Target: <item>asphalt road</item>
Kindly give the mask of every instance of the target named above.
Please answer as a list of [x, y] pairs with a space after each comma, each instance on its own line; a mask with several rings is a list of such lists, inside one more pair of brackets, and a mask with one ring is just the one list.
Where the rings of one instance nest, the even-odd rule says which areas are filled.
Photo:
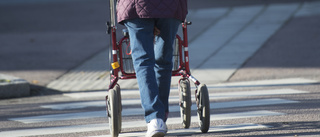
[[[192, 113], [192, 124], [190, 129], [182, 129], [177, 98], [177, 89], [173, 86], [170, 97], [170, 111], [168, 123], [168, 136], [242, 136], [249, 137], [266, 136], [278, 136], [287, 137], [298, 136], [307, 137], [320, 135], [319, 98], [320, 80], [319, 61], [320, 13], [304, 14], [297, 16], [291, 16], [266, 42], [231, 75], [226, 81], [219, 83], [207, 83], [210, 95], [211, 109], [211, 121], [209, 133], [203, 134], [199, 132], [195, 108]], [[43, 87], [79, 65], [87, 61], [101, 51], [106, 49], [109, 41], [105, 31], [104, 23], [108, 20], [108, 2], [101, 0], [80, 0], [54, 1], [48, 0], [40, 2], [36, 0], [27, 2], [16, 0], [0, 2], [0, 72], [24, 78], [31, 82], [35, 80], [34, 85]], [[0, 136], [96, 136], [101, 137], [109, 135], [108, 126], [108, 120], [105, 113], [105, 103], [104, 96], [108, 93], [104, 90], [96, 90], [81, 92], [63, 92], [57, 91], [50, 95], [46, 95], [45, 88], [39, 88], [36, 95], [30, 97], [0, 100]], [[138, 93], [136, 89], [122, 91], [123, 115], [123, 128], [121, 136], [144, 136], [146, 128], [140, 106]], [[195, 11], [203, 9], [228, 9], [241, 7], [244, 11], [258, 7], [271, 7], [275, 5], [281, 5], [296, 4], [300, 6], [297, 11], [303, 9], [303, 1], [296, 0], [292, 1], [280, 0], [245, 0], [241, 1], [235, 0], [202, 0], [200, 1], [189, 1], [189, 9]], [[190, 27], [189, 35], [192, 41], [196, 41], [207, 26], [202, 22]], [[206, 77], [199, 77], [198, 79], [206, 79]], [[319, 3], [310, 3], [314, 5]]]

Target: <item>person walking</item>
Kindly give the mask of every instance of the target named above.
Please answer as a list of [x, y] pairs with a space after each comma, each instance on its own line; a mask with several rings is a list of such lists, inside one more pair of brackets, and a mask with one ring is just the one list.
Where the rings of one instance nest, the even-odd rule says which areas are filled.
[[148, 128], [146, 135], [148, 137], [158, 137], [165, 136], [167, 129], [166, 123], [169, 111], [168, 101], [170, 90], [172, 70], [173, 43], [179, 26], [185, 19], [188, 12], [187, 7], [187, 0], [117, 0], [117, 22], [124, 25], [127, 27], [129, 34], [130, 44], [132, 52], [133, 65], [135, 70], [139, 88], [141, 101], [141, 105], [145, 112], [145, 118]]

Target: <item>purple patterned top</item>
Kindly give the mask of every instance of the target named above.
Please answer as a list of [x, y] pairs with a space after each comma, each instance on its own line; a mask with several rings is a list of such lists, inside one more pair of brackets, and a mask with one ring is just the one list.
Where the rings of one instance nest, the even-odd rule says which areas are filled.
[[187, 0], [118, 0], [117, 5], [117, 19], [119, 23], [123, 21], [128, 19], [141, 18], [175, 18], [184, 21], [188, 12], [187, 9]]

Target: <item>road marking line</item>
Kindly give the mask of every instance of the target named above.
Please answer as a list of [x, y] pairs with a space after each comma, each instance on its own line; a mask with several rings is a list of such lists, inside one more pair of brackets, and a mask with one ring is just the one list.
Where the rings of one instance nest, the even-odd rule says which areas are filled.
[[[77, 109], [80, 109], [90, 107], [106, 107], [106, 102], [104, 101], [87, 101], [89, 102], [84, 102], [68, 103], [49, 105], [43, 105], [39, 107], [46, 108], [57, 110]], [[258, 100], [240, 101], [236, 101], [236, 103], [232, 102], [221, 102], [223, 103], [218, 102], [214, 103], [213, 107], [216, 108], [218, 107], [223, 108], [227, 105], [225, 104], [232, 104], [229, 106], [234, 107], [235, 107], [234, 104], [236, 105], [247, 104], [253, 104], [249, 102], [254, 102], [255, 106], [256, 105], [260, 103], [265, 105], [269, 103], [278, 104], [280, 104], [286, 102], [295, 103], [295, 101], [284, 100], [278, 99], [261, 99], [263, 100]], [[129, 100], [122, 100], [122, 104], [123, 106], [128, 105], [140, 105], [140, 99], [131, 99]], [[174, 106], [170, 106], [170, 110], [172, 110]], [[241, 102], [247, 102], [249, 103], [239, 103]], [[275, 100], [273, 101], [268, 101], [270, 100]], [[171, 100], [170, 103], [172, 102]], [[194, 109], [196, 108], [191, 108]], [[195, 106], [194, 104], [193, 106]], [[238, 107], [240, 107], [239, 105]]]
[[[225, 131], [244, 130], [253, 129], [270, 128], [271, 126], [264, 125], [258, 124], [249, 123], [245, 123], [243, 124], [239, 124], [225, 125], [211, 126], [209, 129], [208, 133]], [[201, 132], [198, 127], [196, 128], [182, 129], [170, 130], [168, 131], [167, 136], [177, 136], [188, 135], [192, 134], [201, 133]], [[130, 133], [121, 133], [120, 132], [119, 137], [145, 137], [146, 132], [134, 132]], [[100, 136], [89, 136], [92, 137], [112, 137], [109, 135], [102, 135]]]
[[[220, 109], [227, 108], [240, 107], [259, 106], [266, 105], [283, 104], [294, 103], [298, 103], [298, 101], [294, 101], [282, 99], [261, 99], [257, 100], [250, 100], [240, 101], [228, 102], [224, 102], [210, 103], [210, 109]], [[143, 109], [141, 108], [132, 108], [130, 109], [123, 109], [122, 114], [122, 116], [139, 115], [143, 115], [144, 113]], [[178, 105], [174, 105], [176, 106], [170, 106], [169, 110], [171, 111], [169, 112], [179, 112], [180, 110], [180, 106]], [[197, 109], [196, 104], [192, 104], [191, 109], [191, 110], [196, 111]]]
[[306, 91], [297, 90], [293, 89], [272, 89], [270, 90], [262, 90], [246, 91], [236, 92], [218, 93], [213, 93], [213, 95], [210, 95], [210, 98], [215, 100], [219, 99], [223, 99], [240, 98], [246, 97], [259, 96], [265, 96], [280, 95], [297, 94], [310, 93]]
[[209, 89], [214, 88], [224, 88], [249, 87], [267, 86], [278, 86], [295, 85], [304, 85], [315, 84], [319, 83], [319, 81], [302, 78], [289, 78], [285, 79], [281, 79], [263, 80], [253, 81], [235, 82], [230, 82], [226, 83], [214, 84], [207, 85], [207, 86]]
[[[26, 117], [16, 118], [12, 118], [8, 120], [18, 121], [24, 123], [37, 123], [41, 122], [58, 121], [76, 119], [84, 119], [100, 117], [106, 117], [106, 111], [94, 111], [90, 112], [71, 113], [63, 114], [46, 115], [38, 116]], [[210, 109], [233, 108], [231, 107], [244, 107], [255, 106], [266, 105], [281, 104], [292, 103], [296, 103], [299, 101], [295, 101], [280, 99], [260, 99], [258, 100], [250, 100], [242, 101], [226, 102], [214, 103], [210, 103]], [[142, 108], [130, 108], [126, 109], [122, 109], [122, 116], [143, 115], [144, 115], [144, 112]], [[174, 106], [169, 106], [170, 108], [169, 107], [170, 112], [179, 112], [180, 110], [179, 104]], [[192, 106], [192, 110], [197, 110], [196, 106], [194, 103]]]
[[[108, 130], [110, 126], [106, 123], [101, 123], [103, 124], [99, 124], [79, 125], [73, 126], [53, 127], [43, 128], [27, 129], [8, 131], [6, 131], [0, 132], [0, 136], [34, 136], [39, 135], [60, 134], [70, 133], [81, 132], [90, 132], [95, 131]], [[257, 111], [239, 112], [235, 113], [217, 114], [210, 115], [211, 121], [220, 120], [232, 119], [249, 118], [266, 116], [270, 116], [285, 115], [285, 113], [273, 112], [274, 111], [260, 110], [262, 111]], [[139, 120], [141, 121], [122, 122], [123, 128], [131, 128], [142, 127], [146, 127], [146, 124], [144, 120]], [[176, 117], [174, 118], [169, 118], [167, 122], [167, 125], [176, 124], [180, 124], [181, 122], [181, 118]], [[190, 121], [198, 121], [198, 116], [192, 116]]]
[[[90, 98], [101, 97], [99, 98], [104, 99], [107, 94], [108, 96], [108, 91], [104, 90], [106, 91], [101, 91], [89, 92], [73, 93], [64, 93], [63, 96], [67, 96], [68, 97], [81, 99], [82, 98]], [[135, 89], [136, 90], [121, 90], [121, 95], [126, 96], [139, 95], [139, 90]]]
[[[236, 82], [229, 83], [213, 84], [207, 85], [207, 87], [209, 91], [214, 89], [221, 88], [225, 88], [244, 87], [248, 87], [267, 86], [272, 86], [291, 85], [300, 85], [315, 84], [320, 82], [318, 81], [300, 78], [290, 78], [288, 79], [284, 79], [266, 80], [256, 81]], [[77, 99], [88, 98], [97, 98], [104, 99], [105, 97], [108, 93], [108, 91], [94, 91], [96, 92], [92, 92], [72, 93], [66, 93], [62, 95], [65, 96]], [[140, 92], [136, 89], [132, 89], [134, 90], [121, 90], [121, 95], [124, 96], [132, 96], [136, 95], [139, 96]], [[171, 88], [171, 92], [178, 92], [178, 88]], [[194, 86], [191, 90], [195, 90]]]
[[[294, 94], [298, 94], [309, 93], [306, 91], [297, 90], [291, 89], [274, 89], [270, 90], [264, 90], [244, 91], [233, 92], [213, 93], [209, 93], [209, 97], [211, 100], [228, 99], [235, 98], [239, 98], [255, 96], [265, 96], [270, 95], [268, 96], [275, 95]], [[46, 105], [40, 106], [43, 108], [47, 108], [60, 110], [69, 109], [75, 109], [89, 107], [100, 107], [105, 106], [105, 102], [104, 100], [102, 101], [92, 101], [86, 102], [66, 103], [62, 104]], [[122, 105], [140, 105], [141, 103], [140, 99], [122, 99]], [[177, 96], [170, 96], [169, 98], [169, 102], [172, 103], [176, 102], [175, 103], [179, 102], [179, 97]], [[193, 95], [192, 98], [193, 102], [195, 101], [195, 97]], [[83, 93], [84, 96], [88, 94], [88, 97], [90, 93]], [[97, 93], [100, 94], [100, 93], [101, 92]]]

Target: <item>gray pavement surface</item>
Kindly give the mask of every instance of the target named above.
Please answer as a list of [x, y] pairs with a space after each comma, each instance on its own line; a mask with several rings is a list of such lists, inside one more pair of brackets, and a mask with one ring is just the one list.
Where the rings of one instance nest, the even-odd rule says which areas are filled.
[[270, 79], [290, 77], [307, 77], [313, 79], [318, 79], [320, 74], [320, 61], [316, 61], [320, 55], [320, 50], [318, 50], [320, 43], [320, 14], [316, 15], [312, 15], [292, 18], [289, 22], [271, 38], [265, 44], [247, 63], [232, 76], [231, 81], [241, 80], [251, 80]]
[[[202, 82], [208, 85], [211, 105], [211, 126], [208, 134], [199, 134], [196, 111], [192, 111], [193, 121], [190, 129], [182, 129], [180, 125], [180, 116], [177, 104], [178, 93], [176, 87], [172, 89], [170, 97], [169, 136], [235, 136], [258, 137], [280, 136], [284, 137], [295, 136], [307, 137], [320, 135], [319, 121], [320, 61], [319, 47], [320, 39], [320, 1], [314, 0], [209, 0], [193, 1], [189, 0], [190, 13], [188, 17], [194, 23], [189, 28], [189, 48], [192, 72], [194, 76]], [[100, 137], [109, 136], [108, 123], [105, 113], [105, 97], [108, 84], [108, 59], [107, 46], [109, 42], [109, 36], [105, 34], [105, 28], [104, 24], [108, 19], [108, 3], [104, 0], [68, 0], [64, 1], [42, 0], [23, 1], [19, 0], [5, 0], [0, 2], [0, 74], [10, 75], [27, 80], [31, 86], [33, 96], [27, 98], [7, 99], [0, 100], [0, 136], [91, 136]], [[123, 102], [123, 130], [121, 136], [144, 136], [145, 126], [139, 103], [139, 96], [134, 80], [119, 83], [124, 88], [122, 92]], [[118, 31], [123, 28], [120, 25]]]
[[[36, 0], [31, 1], [13, 0], [1, 1], [0, 17], [1, 15], [0, 28], [1, 55], [0, 58], [0, 73], [16, 76], [26, 80], [38, 88], [49, 84], [58, 78], [63, 77], [64, 74], [79, 66], [93, 57], [102, 50], [106, 50], [109, 44], [109, 37], [105, 33], [105, 23], [108, 19], [108, 2], [104, 0], [97, 0], [91, 1], [88, 7], [88, 0], [78, 0], [56, 1], [48, 0], [44, 1]], [[189, 4], [190, 10], [217, 8], [231, 8], [237, 6], [252, 6], [264, 4], [285, 4], [300, 3], [304, 0], [294, 0], [290, 1], [284, 0], [263, 0], [259, 1], [253, 0], [243, 0], [245, 1], [229, 0], [222, 1], [214, 0], [203, 0], [202, 2]], [[196, 24], [190, 27], [189, 35], [190, 43], [197, 37], [209, 26], [215, 23], [219, 17], [207, 18], [208, 17], [190, 19]], [[97, 76], [101, 77], [108, 72], [108, 67], [107, 62], [100, 61], [100, 67], [91, 66], [90, 70], [99, 70]], [[75, 75], [85, 74], [81, 71]], [[121, 31], [122, 27], [120, 25], [118, 31]], [[199, 48], [194, 50], [205, 49]]]

